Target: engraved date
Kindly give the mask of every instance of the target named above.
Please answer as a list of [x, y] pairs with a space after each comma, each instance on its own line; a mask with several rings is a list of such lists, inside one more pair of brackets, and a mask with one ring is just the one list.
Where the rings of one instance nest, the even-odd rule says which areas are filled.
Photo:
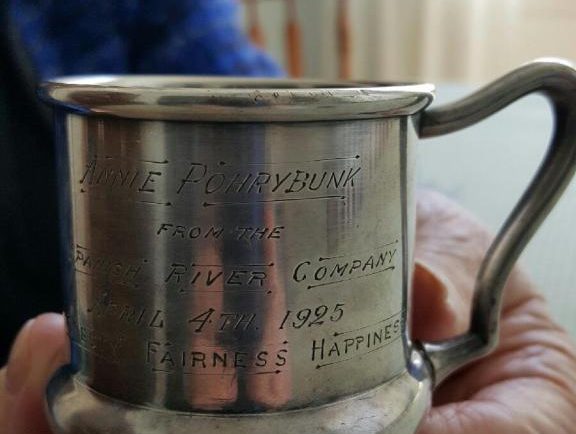
[[288, 310], [283, 319], [279, 328], [281, 330], [287, 328], [291, 328], [300, 329], [304, 327], [316, 327], [321, 326], [326, 323], [335, 323], [343, 319], [345, 303], [338, 303], [331, 307], [323, 304], [313, 308], [306, 308], [296, 311]]
[[211, 308], [189, 319], [188, 318], [188, 323], [193, 326], [193, 331], [200, 334], [208, 325], [215, 324], [216, 328], [218, 332], [235, 331], [246, 331], [254, 327], [256, 317], [256, 313], [222, 313], [216, 314], [215, 309]]

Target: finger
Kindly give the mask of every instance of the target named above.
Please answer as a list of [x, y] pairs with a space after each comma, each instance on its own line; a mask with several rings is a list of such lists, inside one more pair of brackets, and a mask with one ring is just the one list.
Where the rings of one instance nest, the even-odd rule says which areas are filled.
[[0, 404], [2, 409], [0, 412], [6, 420], [1, 421], [5, 431], [0, 431], [3, 434], [46, 434], [50, 432], [44, 412], [44, 397], [45, 389], [50, 378], [58, 367], [64, 364], [68, 359], [64, 319], [61, 315], [53, 314], [44, 314], [29, 323], [22, 329], [13, 346], [5, 374], [4, 386], [0, 392]]
[[[414, 314], [412, 318], [413, 335], [415, 339], [430, 340], [445, 339], [465, 332], [469, 325], [470, 309], [474, 291], [476, 276], [492, 238], [490, 231], [469, 212], [439, 193], [427, 191], [418, 194], [414, 284], [413, 299]], [[504, 294], [504, 310], [512, 308], [538, 295], [533, 286], [522, 272], [514, 269]]]
[[413, 278], [412, 311], [412, 320], [411, 329], [413, 338], [422, 341], [436, 341], [450, 337], [465, 331], [468, 324], [468, 318], [466, 301], [460, 292], [440, 271], [434, 269], [429, 265], [416, 261]]
[[473, 215], [439, 193], [427, 191], [418, 193], [415, 257], [416, 265], [414, 277], [414, 295], [413, 304], [417, 309], [413, 318], [414, 337], [418, 339], [431, 340], [443, 339], [465, 332], [469, 323], [469, 309], [472, 297], [476, 272], [492, 237], [489, 232]]
[[485, 434], [497, 433], [516, 434], [539, 433], [572, 434], [576, 418], [573, 388], [568, 389], [534, 376], [532, 377], [511, 379], [488, 387], [469, 399], [433, 408], [424, 420], [418, 434]]
[[432, 410], [426, 417], [416, 434], [496, 434], [504, 433], [509, 434], [517, 434], [530, 432], [532, 431], [525, 431], [525, 427], [518, 427], [518, 420], [514, 421], [514, 415], [506, 413], [505, 407], [489, 402], [476, 402], [472, 404], [464, 401], [463, 403], [453, 404]]

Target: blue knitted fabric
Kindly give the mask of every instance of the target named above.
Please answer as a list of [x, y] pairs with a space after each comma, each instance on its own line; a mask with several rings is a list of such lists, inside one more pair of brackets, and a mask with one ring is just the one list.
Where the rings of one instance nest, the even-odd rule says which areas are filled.
[[12, 20], [40, 78], [76, 74], [109, 73], [203, 74], [226, 75], [271, 76], [281, 75], [282, 71], [275, 62], [251, 44], [238, 25], [238, 0], [10, 0]]

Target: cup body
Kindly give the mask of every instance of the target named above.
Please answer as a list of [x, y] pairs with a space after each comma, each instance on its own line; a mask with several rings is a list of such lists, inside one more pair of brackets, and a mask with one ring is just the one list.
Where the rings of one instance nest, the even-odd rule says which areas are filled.
[[[355, 109], [309, 119], [286, 112], [286, 105], [264, 107], [258, 118], [243, 115], [242, 107], [231, 107], [226, 114], [195, 118], [132, 112], [129, 116], [62, 105], [56, 108], [57, 139], [60, 159], [63, 245], [67, 291], [67, 316], [72, 349], [71, 374], [75, 382], [107, 398], [160, 411], [239, 415], [289, 411], [328, 405], [374, 390], [403, 376], [419, 375], [406, 326], [414, 228], [413, 176], [416, 114], [430, 100], [429, 94], [404, 90], [399, 94], [410, 101], [394, 112], [382, 107], [380, 111], [362, 115]], [[137, 103], [125, 97], [117, 104], [128, 110], [137, 110]], [[80, 102], [95, 96], [82, 90], [75, 95]], [[333, 104], [339, 90], [330, 91]], [[90, 90], [104, 100], [98, 88]], [[275, 109], [286, 118], [274, 117]]]
[[[431, 390], [458, 369], [490, 352], [497, 344], [504, 285], [517, 258], [569, 182], [576, 168], [574, 136], [576, 70], [563, 60], [543, 59], [522, 66], [463, 100], [423, 112], [433, 98], [433, 86], [145, 76], [67, 78], [43, 84], [39, 95], [55, 106], [61, 182], [62, 233], [68, 319], [72, 348], [72, 363], [55, 374], [47, 389], [47, 411], [54, 433], [94, 433], [184, 434], [192, 431], [207, 434], [405, 434], [415, 432], [430, 403]], [[413, 150], [415, 136], [430, 137], [454, 132], [482, 120], [526, 94], [542, 91], [552, 104], [556, 128], [547, 154], [534, 178], [489, 248], [476, 279], [470, 330], [457, 337], [433, 343], [411, 344], [407, 324], [414, 235]]]

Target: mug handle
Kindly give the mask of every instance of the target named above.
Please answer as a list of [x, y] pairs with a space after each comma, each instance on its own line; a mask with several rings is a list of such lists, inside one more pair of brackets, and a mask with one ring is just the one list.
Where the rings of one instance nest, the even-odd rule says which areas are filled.
[[554, 129], [552, 139], [543, 161], [535, 176], [490, 246], [477, 275], [469, 331], [461, 336], [442, 341], [421, 344], [433, 369], [434, 383], [438, 385], [453, 372], [465, 364], [486, 354], [495, 348], [498, 342], [499, 323], [502, 300], [503, 288], [514, 265], [524, 248], [564, 191], [576, 169], [576, 70], [569, 63], [554, 59], [541, 59], [525, 65], [511, 72], [475, 93], [457, 102], [423, 112], [419, 121], [419, 135], [423, 138], [432, 137], [457, 131], [482, 120], [522, 97], [533, 92], [542, 92], [551, 103], [554, 117]]

